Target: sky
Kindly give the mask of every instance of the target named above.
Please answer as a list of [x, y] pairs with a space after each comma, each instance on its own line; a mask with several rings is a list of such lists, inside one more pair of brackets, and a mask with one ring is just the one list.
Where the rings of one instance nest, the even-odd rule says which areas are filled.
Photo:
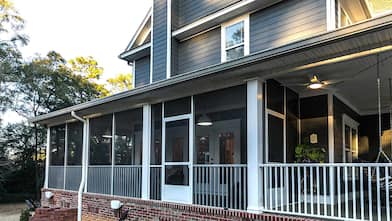
[[[118, 74], [132, 71], [125, 61], [119, 59], [118, 56], [126, 47], [138, 27], [147, 13], [151, 4], [151, 0], [114, 0], [110, 1], [98, 0], [13, 0], [15, 8], [19, 11], [20, 15], [25, 19], [25, 32], [29, 37], [29, 44], [21, 48], [23, 56], [27, 59], [31, 58], [37, 54], [44, 56], [50, 51], [54, 50], [59, 53], [68, 60], [78, 56], [93, 56], [104, 69], [103, 80]], [[16, 122], [24, 120], [13, 112], [7, 112], [2, 117], [4, 125], [11, 122]]]
[[93, 56], [104, 69], [104, 79], [119, 73], [131, 72], [131, 68], [123, 61], [117, 57], [126, 47], [141, 22], [146, 14], [151, 4], [151, 0], [114, 0], [110, 1], [96, 0], [13, 0], [15, 7], [26, 22], [25, 31], [30, 40], [29, 44], [21, 49], [25, 58], [30, 58], [36, 54], [46, 55], [48, 51], [55, 50], [68, 60], [78, 56]]

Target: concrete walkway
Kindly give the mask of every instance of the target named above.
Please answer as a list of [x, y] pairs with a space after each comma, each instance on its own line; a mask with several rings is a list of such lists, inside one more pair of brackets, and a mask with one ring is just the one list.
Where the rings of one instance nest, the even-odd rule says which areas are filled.
[[19, 221], [20, 216], [21, 212], [22, 209], [26, 208], [26, 204], [24, 203], [15, 203], [13, 204], [0, 204], [0, 220], [3, 221]]

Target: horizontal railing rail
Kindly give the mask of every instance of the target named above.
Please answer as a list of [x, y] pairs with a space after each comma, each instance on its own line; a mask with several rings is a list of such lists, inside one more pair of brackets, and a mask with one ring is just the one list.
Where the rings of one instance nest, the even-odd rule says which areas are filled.
[[263, 179], [263, 202], [264, 206], [263, 210], [267, 212], [296, 215], [339, 220], [367, 220], [390, 221], [391, 214], [392, 168], [392, 164], [384, 163], [353, 163], [303, 164], [295, 163], [291, 164], [272, 164], [261, 164], [260, 167]]
[[197, 165], [193, 165], [193, 198], [194, 204], [226, 208], [247, 210], [247, 164], [199, 164]]

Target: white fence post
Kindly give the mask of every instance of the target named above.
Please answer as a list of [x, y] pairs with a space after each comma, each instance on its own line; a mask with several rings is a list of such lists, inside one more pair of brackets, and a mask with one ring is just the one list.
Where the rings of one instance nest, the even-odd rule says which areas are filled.
[[142, 154], [142, 199], [149, 199], [150, 197], [150, 147], [151, 125], [151, 105], [147, 104], [143, 106], [143, 142], [142, 149], [143, 147]]
[[261, 212], [263, 208], [263, 204], [262, 187], [261, 171], [259, 167], [262, 158], [263, 136], [263, 94], [262, 83], [259, 79], [255, 79], [247, 81], [247, 157], [248, 179], [247, 185], [248, 187], [248, 211], [255, 212]]

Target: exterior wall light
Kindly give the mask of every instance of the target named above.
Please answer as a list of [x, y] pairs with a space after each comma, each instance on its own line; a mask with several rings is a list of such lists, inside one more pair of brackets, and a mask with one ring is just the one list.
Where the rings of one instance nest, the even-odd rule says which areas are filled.
[[45, 193], [45, 198], [49, 200], [49, 199], [53, 198], [54, 195], [53, 192], [47, 191]]

